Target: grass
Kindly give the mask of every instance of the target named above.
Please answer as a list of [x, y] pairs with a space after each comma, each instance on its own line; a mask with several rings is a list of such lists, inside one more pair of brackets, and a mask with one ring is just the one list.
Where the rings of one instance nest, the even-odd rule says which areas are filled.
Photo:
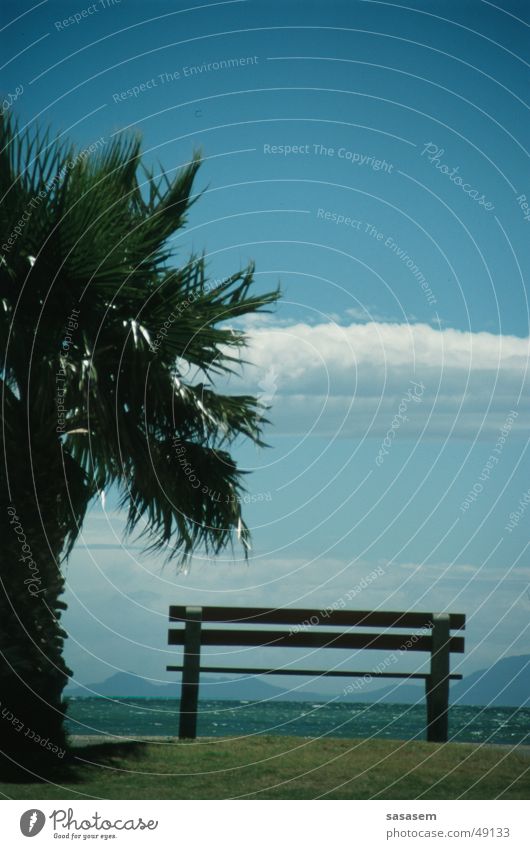
[[171, 741], [82, 743], [75, 748], [73, 764], [52, 782], [0, 783], [1, 797], [16, 799], [232, 799], [236, 798], [259, 799], [417, 799], [526, 799], [530, 790], [528, 750], [513, 753], [501, 747], [378, 740], [313, 739], [290, 737], [257, 736], [244, 738], [207, 738], [187, 742]]

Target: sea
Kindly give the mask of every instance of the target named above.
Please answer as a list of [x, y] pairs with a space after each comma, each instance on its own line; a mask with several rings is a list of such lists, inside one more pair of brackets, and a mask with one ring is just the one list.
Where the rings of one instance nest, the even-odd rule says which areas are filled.
[[[364, 738], [384, 738], [408, 740], [425, 740], [425, 705], [348, 703], [340, 702], [288, 702], [274, 699], [263, 701], [200, 701], [197, 736], [212, 737], [222, 736], [283, 735], [306, 737]], [[178, 735], [179, 700], [148, 698], [72, 698], [68, 701], [67, 730], [73, 735], [99, 735], [135, 738], [150, 736], [170, 737]], [[451, 706], [449, 714], [449, 739], [456, 742], [502, 744], [507, 745], [530, 744], [530, 708]]]

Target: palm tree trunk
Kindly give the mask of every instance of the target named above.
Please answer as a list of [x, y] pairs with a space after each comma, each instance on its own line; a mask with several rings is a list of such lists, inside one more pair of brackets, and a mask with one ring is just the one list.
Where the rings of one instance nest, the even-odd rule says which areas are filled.
[[[36, 509], [36, 494], [25, 486], [17, 485], [11, 489], [12, 500], [7, 500], [3, 492], [0, 501], [0, 529], [2, 541], [0, 561], [0, 770], [6, 775], [13, 775], [26, 770], [43, 776], [63, 762], [66, 746], [64, 723], [65, 704], [62, 698], [62, 692], [70, 673], [62, 657], [65, 632], [60, 627], [60, 611], [67, 606], [60, 600], [64, 585], [59, 563], [63, 542], [61, 528], [57, 518], [56, 498], [40, 501]], [[17, 475], [17, 481], [33, 481], [31, 476]], [[52, 481], [53, 473], [48, 469], [48, 482]]]

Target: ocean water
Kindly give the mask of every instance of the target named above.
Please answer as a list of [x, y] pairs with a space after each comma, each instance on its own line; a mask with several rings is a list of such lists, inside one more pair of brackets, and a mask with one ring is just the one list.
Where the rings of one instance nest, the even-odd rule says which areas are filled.
[[[425, 739], [425, 706], [417, 705], [283, 702], [272, 700], [263, 702], [229, 701], [206, 701], [199, 703], [198, 736], [244, 736], [262, 734], [314, 737], [418, 739]], [[178, 734], [179, 700], [139, 698], [116, 699], [98, 698], [72, 698], [69, 703], [67, 717], [68, 732], [79, 735], [114, 735], [131, 737], [152, 736], [174, 736]], [[530, 743], [530, 708], [488, 708], [453, 706], [449, 715], [449, 739], [458, 742], [510, 744]]]

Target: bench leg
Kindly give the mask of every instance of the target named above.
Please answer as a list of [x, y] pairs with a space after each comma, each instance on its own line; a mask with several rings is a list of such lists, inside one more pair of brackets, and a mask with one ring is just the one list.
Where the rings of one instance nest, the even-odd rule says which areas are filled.
[[179, 739], [196, 739], [200, 666], [201, 630], [202, 607], [186, 607], [185, 641], [181, 690], [179, 730]]
[[431, 742], [447, 742], [448, 736], [449, 682], [449, 642], [450, 638], [449, 615], [445, 614], [434, 614], [433, 619], [431, 664], [430, 675], [426, 680], [427, 728], [427, 740]]
[[432, 686], [430, 676], [425, 680], [426, 698], [427, 724], [427, 741], [432, 742], [447, 742], [448, 738], [448, 693], [444, 693], [445, 687], [442, 687], [442, 692], [438, 691]]

